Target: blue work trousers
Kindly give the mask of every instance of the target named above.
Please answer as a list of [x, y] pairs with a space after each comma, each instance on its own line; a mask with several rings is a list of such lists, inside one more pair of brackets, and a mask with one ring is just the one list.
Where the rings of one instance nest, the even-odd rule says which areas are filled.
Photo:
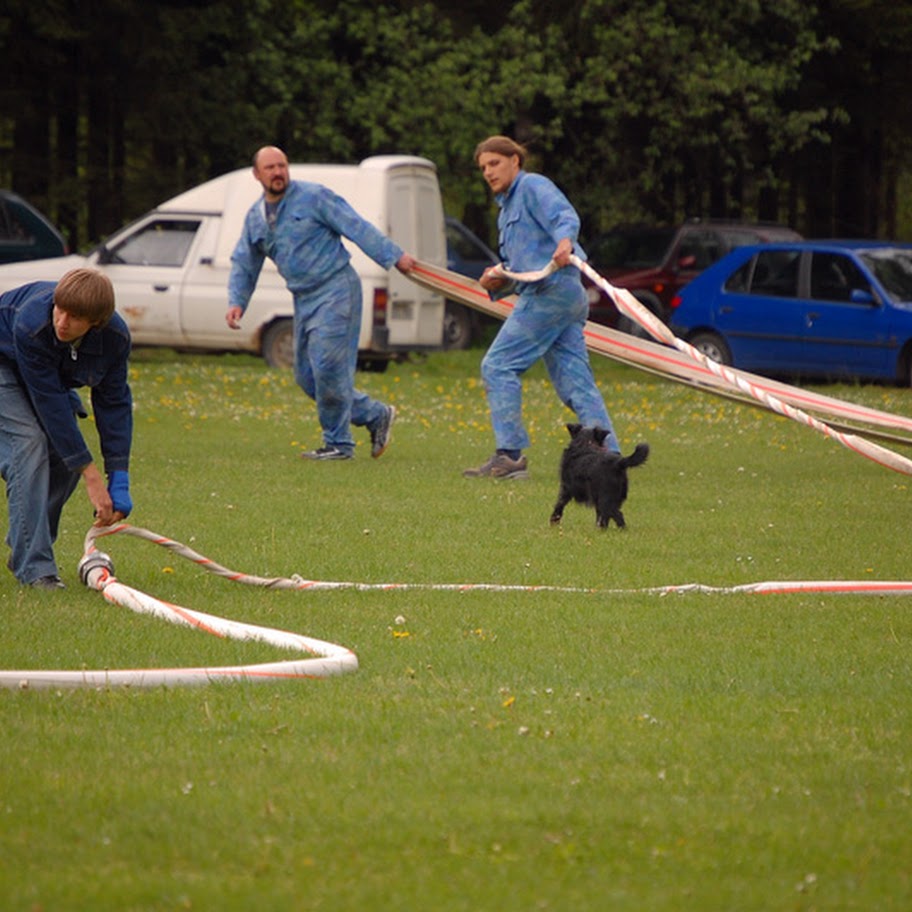
[[372, 427], [385, 416], [385, 405], [356, 389], [354, 385], [362, 310], [362, 295], [360, 277], [350, 265], [338, 272], [316, 290], [305, 294], [296, 294], [294, 298], [295, 354], [295, 380], [303, 391], [316, 402], [324, 443], [351, 454], [355, 445], [350, 425]]
[[41, 577], [59, 574], [52, 549], [57, 537], [62, 508], [79, 483], [79, 473], [68, 469], [49, 445], [48, 439], [35, 413], [28, 395], [12, 365], [0, 359], [0, 473], [6, 485], [9, 522], [6, 543], [11, 550], [10, 567], [20, 583], [28, 584]]
[[611, 420], [592, 373], [583, 333], [587, 310], [585, 293], [580, 286], [578, 299], [568, 301], [566, 289], [557, 294], [523, 292], [514, 310], [503, 324], [483, 360], [481, 368], [498, 449], [521, 450], [529, 447], [530, 441], [522, 420], [522, 376], [538, 359], [543, 359], [554, 387], [561, 401], [576, 414], [581, 424], [588, 427], [600, 426], [610, 432], [604, 443], [609, 450], [618, 451], [618, 444]]

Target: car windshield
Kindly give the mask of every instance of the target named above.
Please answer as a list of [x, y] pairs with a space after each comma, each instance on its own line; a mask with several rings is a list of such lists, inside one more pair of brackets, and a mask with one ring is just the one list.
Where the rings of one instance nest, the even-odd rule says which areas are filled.
[[892, 298], [897, 301], [912, 302], [912, 249], [892, 248], [880, 248], [859, 252], [859, 257], [867, 266]]
[[144, 266], [162, 266], [179, 267], [183, 264], [201, 222], [166, 219], [158, 219], [146, 225], [110, 250], [106, 261], [111, 263]]
[[636, 230], [615, 230], [596, 240], [588, 252], [591, 259], [596, 266], [605, 269], [622, 267], [629, 268], [652, 268], [661, 265], [676, 234], [674, 227]]

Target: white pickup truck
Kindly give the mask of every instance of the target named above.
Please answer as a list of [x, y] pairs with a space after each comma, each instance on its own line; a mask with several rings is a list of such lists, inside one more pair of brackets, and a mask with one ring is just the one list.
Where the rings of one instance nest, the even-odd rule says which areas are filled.
[[[239, 331], [228, 329], [225, 320], [230, 255], [240, 235], [245, 214], [263, 191], [249, 167], [218, 177], [169, 200], [116, 233], [86, 256], [59, 257], [0, 266], [0, 292], [39, 279], [57, 279], [76, 265], [94, 266], [107, 274], [114, 284], [117, 308], [126, 320], [136, 346], [164, 346], [187, 350], [244, 351], [260, 354], [272, 367], [292, 365], [292, 297], [270, 260], [265, 265]], [[442, 202], [434, 163], [417, 156], [373, 156], [356, 165], [290, 164], [291, 179], [320, 182], [344, 197], [362, 216], [420, 260], [446, 266], [446, 243]], [[346, 241], [362, 283], [364, 306], [359, 344], [359, 364], [382, 371], [389, 361], [412, 351], [438, 350], [443, 347], [444, 299], [424, 289], [393, 269], [384, 270]]]

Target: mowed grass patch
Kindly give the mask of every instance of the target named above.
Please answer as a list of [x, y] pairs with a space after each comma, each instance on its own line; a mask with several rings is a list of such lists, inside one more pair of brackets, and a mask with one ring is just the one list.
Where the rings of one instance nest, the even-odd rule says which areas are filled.
[[[573, 504], [559, 529], [548, 525], [568, 419], [541, 370], [526, 379], [532, 479], [502, 484], [461, 478], [461, 469], [485, 460], [493, 446], [477, 370], [481, 352], [470, 350], [358, 376], [359, 385], [401, 411], [388, 454], [371, 461], [363, 430], [355, 461], [315, 465], [297, 455], [320, 442], [313, 407], [285, 375], [246, 358], [194, 358], [138, 353], [133, 369], [137, 429], [133, 471], [135, 521], [242, 573], [354, 582], [415, 584], [417, 588], [272, 593], [225, 582], [153, 545], [121, 535], [103, 541], [123, 582], [176, 604], [328, 639], [358, 652], [359, 672], [323, 681], [178, 689], [0, 693], [0, 900], [6, 909], [119, 910], [325, 908], [542, 909], [905, 909], [910, 902], [910, 614], [906, 599], [845, 595], [647, 594], [641, 588], [695, 582], [729, 586], [769, 579], [908, 579], [910, 566], [901, 538], [910, 518], [907, 481], [784, 419], [599, 361], [594, 364], [626, 453], [640, 439], [653, 446], [649, 463], [631, 472], [627, 532], [595, 530], [593, 511]], [[75, 573], [90, 515], [81, 490], [66, 509], [58, 554], [68, 590], [57, 595], [0, 587], [2, 667], [57, 668], [235, 664], [288, 657], [279, 650], [221, 640], [129, 613], [80, 586]], [[826, 391], [908, 415], [908, 390], [846, 386]], [[476, 583], [589, 590], [484, 591]], [[467, 585], [464, 591], [435, 589], [437, 583]]]

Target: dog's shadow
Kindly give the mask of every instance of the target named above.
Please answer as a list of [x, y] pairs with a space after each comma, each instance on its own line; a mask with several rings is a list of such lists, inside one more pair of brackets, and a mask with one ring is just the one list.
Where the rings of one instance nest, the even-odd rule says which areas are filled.
[[550, 518], [551, 524], [560, 524], [566, 505], [572, 500], [596, 508], [596, 525], [600, 528], [607, 528], [612, 518], [620, 529], [627, 527], [621, 508], [628, 495], [627, 469], [644, 464], [649, 454], [649, 446], [645, 443], [638, 444], [630, 455], [626, 457], [609, 451], [603, 445], [609, 432], [601, 427], [585, 428], [579, 424], [566, 424], [571, 440], [562, 455], [560, 465], [560, 490]]

